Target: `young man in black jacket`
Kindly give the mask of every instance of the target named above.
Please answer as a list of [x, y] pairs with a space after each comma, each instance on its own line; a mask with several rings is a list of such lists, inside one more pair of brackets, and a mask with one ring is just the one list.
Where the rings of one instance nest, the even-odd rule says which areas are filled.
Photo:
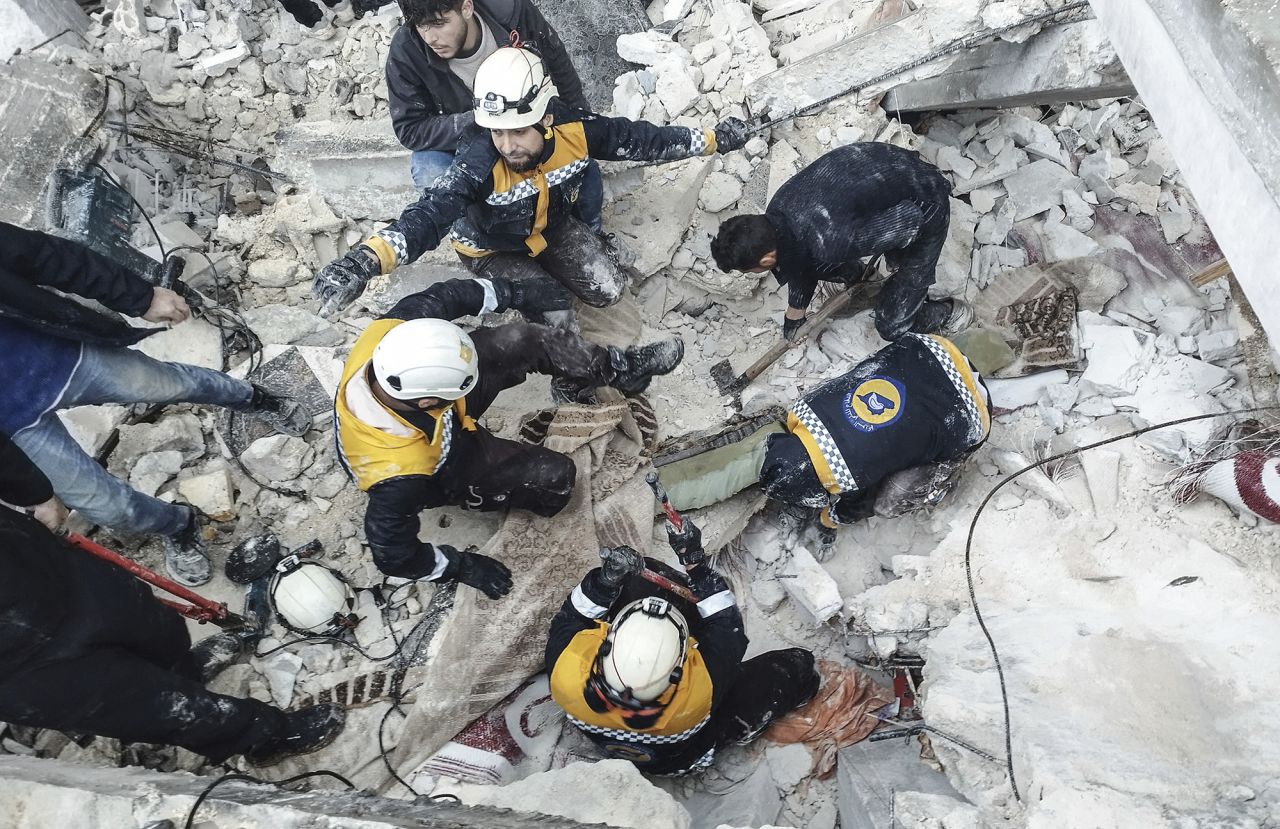
[[109, 474], [76, 443], [57, 415], [57, 410], [79, 405], [188, 402], [220, 405], [261, 417], [282, 433], [301, 435], [310, 427], [310, 415], [297, 403], [255, 385], [206, 368], [159, 361], [129, 347], [160, 328], [136, 328], [40, 286], [46, 286], [97, 301], [114, 311], [155, 323], [177, 324], [187, 319], [191, 309], [178, 293], [152, 285], [140, 276], [76, 242], [0, 222], [0, 356], [8, 376], [0, 388], [0, 431], [12, 438], [52, 482], [60, 500], [98, 524], [117, 530], [162, 535], [166, 540], [166, 565], [173, 578], [192, 586], [207, 582], [212, 572], [194, 510], [185, 504], [169, 503], [143, 494]]
[[882, 289], [875, 313], [877, 331], [890, 342], [909, 332], [927, 333], [956, 331], [969, 312], [962, 302], [950, 299], [932, 302], [927, 297], [948, 232], [950, 184], [937, 168], [921, 159], [916, 152], [885, 143], [854, 143], [826, 153], [779, 188], [763, 215], [740, 215], [724, 221], [712, 243], [712, 255], [722, 271], [773, 272], [779, 284], [787, 286], [789, 300], [781, 332], [791, 340], [800, 329], [819, 281], [846, 282], [861, 275], [860, 259], [884, 254], [895, 271]]
[[[812, 653], [799, 647], [770, 651], [743, 661], [748, 644], [741, 612], [724, 578], [708, 563], [698, 528], [686, 518], [681, 533], [669, 532], [670, 541], [687, 573], [685, 579], [658, 561], [643, 559], [631, 548], [601, 549], [602, 567], [590, 571], [565, 601], [551, 624], [545, 658], [553, 698], [566, 712], [570, 721], [611, 757], [629, 760], [645, 773], [669, 775], [695, 772], [711, 766], [717, 749], [754, 739], [773, 721], [810, 700], [821, 684]], [[686, 581], [699, 601], [691, 603], [640, 578], [644, 566], [661, 571], [677, 582]]]
[[450, 237], [455, 250], [475, 274], [520, 280], [549, 274], [590, 307], [607, 307], [620, 300], [628, 278], [600, 238], [573, 215], [590, 159], [646, 161], [675, 160], [737, 149], [746, 143], [747, 127], [740, 119], [727, 119], [713, 130], [678, 126], [659, 127], [648, 123], [588, 114], [558, 105], [556, 88], [541, 58], [526, 49], [500, 48], [479, 68], [476, 86], [476, 125], [489, 133], [476, 132], [444, 175], [394, 222], [319, 271], [312, 284], [325, 316], [339, 311], [358, 298], [373, 277], [412, 262]]
[[[464, 134], [474, 125], [473, 90], [477, 69], [499, 46], [523, 45], [540, 54], [562, 101], [572, 109], [590, 110], [578, 75], [559, 36], [529, 0], [399, 0], [405, 21], [393, 37], [386, 64], [388, 98], [394, 129], [402, 144], [413, 152], [411, 174], [419, 191], [432, 186], [451, 164]], [[574, 215], [599, 233], [603, 203], [603, 184], [598, 164], [591, 160], [586, 170]]]
[[[233, 633], [203, 639], [193, 650], [184, 619], [154, 597], [149, 587], [123, 570], [65, 543], [34, 519], [0, 505], [0, 721], [105, 736], [127, 741], [181, 746], [218, 762], [239, 754], [260, 765], [323, 747], [341, 732], [346, 712], [330, 703], [288, 713], [258, 700], [229, 697], [208, 691], [204, 684], [239, 652], [240, 643]], [[49, 481], [7, 436], [0, 432], [0, 501], [33, 509], [55, 497]]]

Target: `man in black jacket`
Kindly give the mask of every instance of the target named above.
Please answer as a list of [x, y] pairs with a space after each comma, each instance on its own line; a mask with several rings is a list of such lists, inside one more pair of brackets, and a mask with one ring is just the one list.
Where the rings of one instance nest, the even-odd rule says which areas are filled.
[[335, 398], [339, 458], [368, 499], [365, 518], [366, 535], [377, 567], [390, 576], [428, 580], [455, 579], [497, 598], [510, 590], [510, 575], [501, 563], [480, 555], [418, 540], [422, 510], [450, 505], [476, 510], [526, 509], [547, 517], [557, 514], [568, 502], [577, 477], [573, 460], [551, 449], [496, 437], [477, 422], [501, 391], [521, 384], [531, 372], [560, 377], [591, 387], [608, 384], [627, 394], [642, 393], [653, 375], [669, 373], [683, 357], [683, 343], [676, 339], [625, 349], [594, 345], [568, 330], [523, 322], [479, 329], [468, 335], [449, 321], [459, 317], [515, 309], [531, 315], [564, 307], [568, 300], [550, 277], [514, 282], [499, 277], [442, 281], [406, 298], [365, 329], [350, 351]]
[[[589, 110], [580, 79], [560, 38], [530, 0], [400, 0], [405, 22], [393, 37], [386, 64], [388, 98], [394, 129], [402, 144], [413, 152], [411, 175], [419, 191], [431, 186], [449, 168], [462, 137], [475, 122], [473, 111], [473, 91], [477, 68], [501, 45], [523, 45], [540, 54], [563, 102], [572, 108]], [[588, 166], [574, 213], [597, 232], [601, 229], [603, 186], [599, 166], [593, 160]]]
[[[717, 749], [754, 739], [773, 721], [813, 698], [821, 684], [812, 653], [799, 647], [770, 651], [743, 661], [748, 642], [740, 609], [724, 578], [708, 563], [698, 528], [686, 518], [681, 532], [667, 532], [688, 577], [682, 577], [658, 561], [643, 559], [631, 548], [601, 549], [602, 567], [590, 571], [565, 601], [552, 622], [545, 655], [552, 696], [565, 711], [570, 721], [611, 757], [629, 760], [650, 774], [685, 774], [709, 767]], [[690, 586], [698, 602], [687, 601], [642, 579], [639, 574], [646, 565]]]
[[741, 120], [728, 118], [713, 130], [678, 126], [660, 127], [643, 122], [597, 116], [558, 105], [555, 88], [541, 58], [526, 49], [500, 48], [481, 65], [476, 81], [476, 121], [489, 135], [477, 134], [464, 146], [447, 172], [394, 222], [316, 273], [312, 288], [327, 316], [355, 301], [373, 277], [412, 262], [450, 237], [455, 250], [475, 274], [520, 280], [549, 274], [590, 307], [607, 307], [620, 300], [628, 278], [600, 238], [572, 214], [590, 160], [675, 160], [735, 150], [746, 144], [747, 128]]
[[166, 564], [172, 577], [191, 586], [208, 581], [211, 568], [193, 508], [144, 495], [110, 474], [81, 449], [57, 416], [57, 410], [79, 405], [188, 402], [220, 405], [259, 416], [282, 433], [301, 435], [310, 427], [310, 415], [297, 403], [255, 385], [206, 368], [159, 361], [129, 347], [160, 328], [135, 328], [40, 286], [96, 300], [109, 309], [155, 323], [177, 324], [187, 319], [191, 311], [178, 293], [152, 285], [140, 276], [76, 242], [0, 223], [0, 349], [7, 376], [0, 388], [0, 431], [12, 438], [52, 482], [60, 500], [98, 524], [117, 530], [162, 535], [166, 540]]
[[[233, 633], [203, 639], [193, 650], [184, 619], [153, 596], [149, 587], [119, 568], [67, 544], [31, 518], [0, 505], [0, 721], [112, 737], [127, 741], [180, 746], [219, 762], [239, 753], [259, 766], [325, 746], [341, 731], [346, 712], [330, 703], [288, 713], [258, 700], [229, 697], [207, 691], [204, 684], [239, 652], [240, 643]], [[34, 509], [54, 498], [50, 482], [6, 435], [0, 432], [0, 501]]]
[[724, 221], [712, 243], [712, 255], [722, 271], [773, 272], [780, 285], [787, 285], [789, 302], [781, 331], [790, 340], [799, 331], [819, 281], [845, 282], [862, 274], [859, 260], [884, 253], [894, 272], [881, 292], [875, 314], [877, 331], [890, 342], [909, 332], [927, 333], [956, 331], [969, 310], [956, 300], [930, 301], [927, 297], [948, 232], [950, 184], [939, 170], [912, 151], [882, 143], [854, 143], [826, 153], [779, 188], [763, 215], [740, 215]]

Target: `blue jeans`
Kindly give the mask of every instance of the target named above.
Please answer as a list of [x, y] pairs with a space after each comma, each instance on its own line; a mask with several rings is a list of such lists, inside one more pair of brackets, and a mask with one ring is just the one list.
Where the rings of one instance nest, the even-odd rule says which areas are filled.
[[[56, 494], [70, 508], [75, 509], [97, 524], [113, 529], [146, 534], [174, 535], [185, 528], [191, 516], [190, 506], [168, 503], [136, 491], [125, 482], [113, 476], [84, 451], [66, 429], [54, 411], [49, 411], [35, 424], [13, 436], [14, 441], [49, 479]], [[253, 397], [253, 385], [214, 370], [183, 364], [158, 361], [136, 350], [83, 344], [81, 357], [57, 408], [99, 404], [170, 403], [208, 403], [241, 410], [247, 409]]]
[[[602, 232], [602, 214], [604, 198], [602, 174], [596, 161], [591, 159], [584, 173], [583, 183], [579, 192], [574, 214], [594, 231], [598, 233]], [[433, 186], [437, 178], [445, 172], [453, 162], [454, 154], [446, 152], [433, 150], [413, 151], [411, 159], [411, 174], [415, 187], [421, 191]]]

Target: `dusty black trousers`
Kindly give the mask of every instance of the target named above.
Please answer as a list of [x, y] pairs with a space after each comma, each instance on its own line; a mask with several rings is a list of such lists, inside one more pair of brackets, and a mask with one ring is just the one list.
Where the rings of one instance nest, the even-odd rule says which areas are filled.
[[79, 602], [72, 593], [73, 613], [52, 636], [50, 645], [20, 665], [4, 665], [0, 673], [0, 721], [111, 737], [126, 741], [180, 746], [218, 762], [262, 745], [285, 724], [282, 711], [257, 700], [228, 697], [205, 690], [189, 651], [191, 644], [183, 618], [154, 598], [149, 588], [117, 567], [77, 550], [73, 566], [84, 571], [73, 580], [93, 584], [92, 595]]
[[[427, 479], [426, 508], [453, 505], [475, 510], [524, 509], [548, 517], [556, 514], [568, 503], [576, 477], [574, 461], [560, 452], [495, 436], [480, 426], [474, 431], [457, 431], [450, 458], [442, 470]], [[614, 372], [608, 350], [564, 329], [523, 322], [476, 330], [472, 334], [481, 369], [475, 389], [465, 397], [467, 415], [480, 418], [501, 391], [521, 384], [531, 372], [543, 374], [593, 388], [611, 382]]]

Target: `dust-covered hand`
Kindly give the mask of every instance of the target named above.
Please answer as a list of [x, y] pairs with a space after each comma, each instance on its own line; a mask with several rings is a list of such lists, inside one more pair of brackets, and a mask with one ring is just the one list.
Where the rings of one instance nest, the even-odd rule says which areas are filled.
[[716, 139], [717, 151], [722, 154], [742, 148], [747, 142], [750, 136], [749, 131], [749, 125], [741, 119], [730, 117], [718, 124], [714, 130]]
[[183, 322], [190, 317], [190, 307], [184, 298], [173, 290], [161, 287], [155, 287], [150, 305], [141, 318], [149, 322], [175, 324]]
[[696, 566], [705, 561], [707, 557], [702, 545], [701, 531], [690, 519], [684, 518], [678, 532], [671, 523], [667, 523], [668, 540], [680, 563], [688, 569]]
[[568, 310], [571, 306], [571, 298], [569, 293], [560, 283], [550, 276], [543, 276], [528, 279], [516, 280], [497, 278], [491, 279], [501, 308], [512, 308], [527, 314], [537, 315], [547, 312]]
[[504, 564], [490, 557], [466, 551], [459, 551], [449, 545], [437, 545], [436, 550], [446, 555], [449, 561], [441, 579], [455, 579], [459, 582], [478, 589], [491, 599], [498, 599], [510, 592], [513, 584], [511, 572]]
[[342, 257], [330, 263], [317, 272], [313, 280], [313, 296], [321, 302], [320, 315], [327, 318], [343, 310], [362, 294], [369, 281], [380, 272], [380, 264], [376, 254], [367, 246], [362, 244], [350, 250]]
[[60, 531], [69, 514], [68, 510], [57, 496], [53, 496], [46, 501], [28, 508], [31, 515], [51, 531], [56, 533]]
[[643, 558], [639, 552], [628, 546], [624, 545], [614, 548], [602, 547], [599, 552], [601, 560], [601, 580], [610, 587], [618, 587], [628, 578], [641, 572], [645, 566]]

